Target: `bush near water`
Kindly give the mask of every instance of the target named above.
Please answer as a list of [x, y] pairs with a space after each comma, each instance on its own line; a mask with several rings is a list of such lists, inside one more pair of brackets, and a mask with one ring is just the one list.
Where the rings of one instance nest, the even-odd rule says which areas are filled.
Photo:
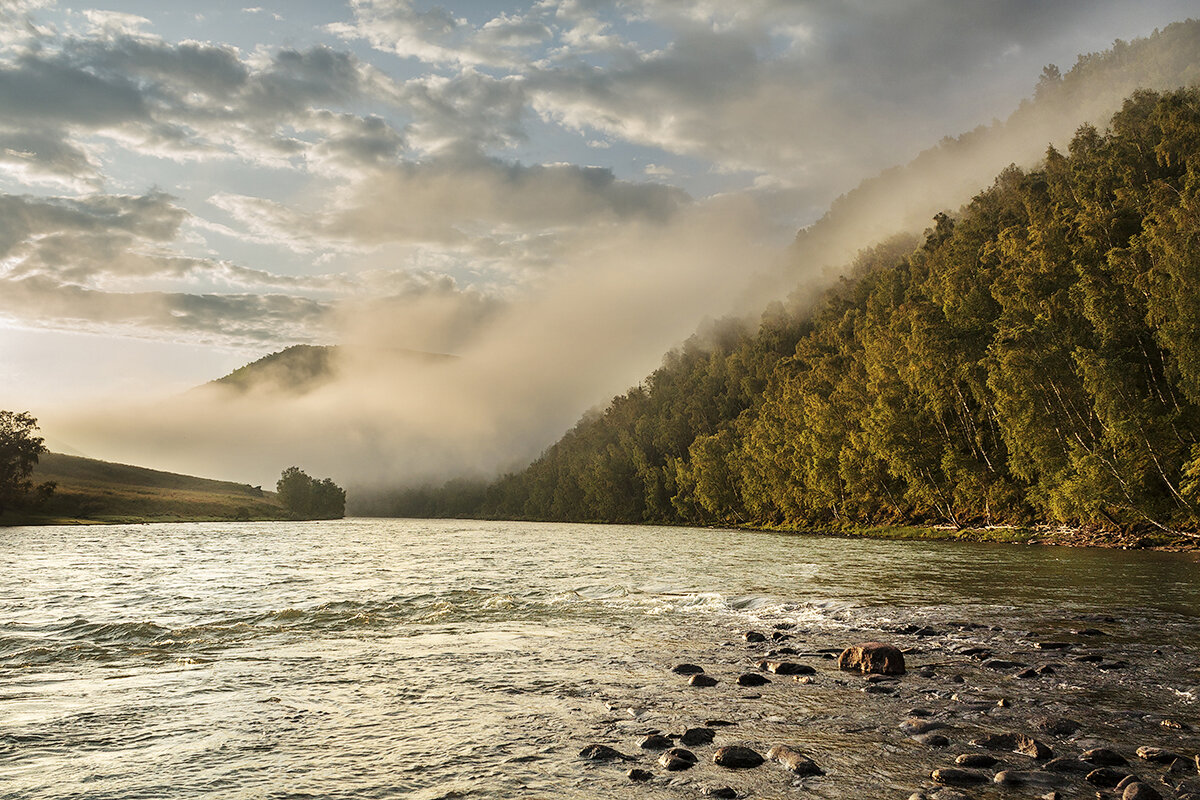
[[906, 522], [958, 526], [1041, 522], [1196, 532], [1200, 494], [1200, 90], [1188, 89], [1161, 94], [1145, 91], [1130, 96], [1106, 132], [1082, 126], [1065, 153], [1051, 148], [1040, 167], [1027, 171], [1010, 166], [958, 214], [939, 214], [921, 242], [899, 238], [861, 254], [849, 276], [813, 304], [800, 295], [766, 310], [757, 331], [736, 319], [716, 323], [667, 357], [661, 369], [600, 412], [588, 415], [528, 468], [487, 485], [458, 481], [438, 489], [399, 492], [385, 501], [393, 514], [770, 526], [864, 525]]

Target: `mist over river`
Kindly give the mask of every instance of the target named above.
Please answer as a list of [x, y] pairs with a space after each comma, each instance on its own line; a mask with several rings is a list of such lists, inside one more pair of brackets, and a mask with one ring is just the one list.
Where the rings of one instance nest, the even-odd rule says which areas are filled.
[[[1200, 562], [1191, 554], [950, 543], [906, 543], [698, 529], [486, 522], [353, 519], [331, 522], [13, 528], [0, 530], [0, 798], [21, 798], [661, 798], [696, 797], [701, 785], [720, 781], [754, 797], [849, 797], [856, 787], [877, 787], [860, 796], [904, 797], [964, 746], [970, 732], [1006, 724], [983, 706], [997, 697], [1078, 720], [1082, 730], [1055, 749], [1156, 744], [1194, 754], [1200, 719]], [[711, 764], [711, 748], [695, 747], [702, 764], [684, 773], [665, 773], [636, 744], [647, 730], [674, 732], [714, 716], [738, 723], [719, 732], [717, 743], [743, 741], [763, 750], [782, 740], [804, 749], [828, 774], [799, 782], [774, 764], [734, 775]], [[875, 695], [815, 651], [878, 638], [911, 648], [910, 670], [928, 664], [935, 677], [904, 676], [893, 694]], [[779, 677], [753, 691], [734, 685], [758, 653], [741, 638], [746, 630], [777, 631], [779, 624], [817, 674], [809, 685]], [[953, 749], [938, 757], [896, 729], [913, 706], [951, 707], [974, 699], [974, 710], [950, 713]], [[1034, 665], [1054, 662], [1057, 670], [1029, 681], [991, 672], [959, 652], [979, 646]], [[578, 757], [581, 748], [596, 741], [638, 757], [638, 763], [594, 764]], [[722, 683], [699, 690], [669, 670], [684, 660], [701, 664]], [[1086, 651], [1127, 666], [1109, 673], [1074, 658]], [[650, 784], [634, 785], [623, 774], [633, 764], [656, 772]], [[1068, 642], [1070, 649], [1045, 653], [1038, 642]], [[988, 785], [974, 795], [1014, 797]]]

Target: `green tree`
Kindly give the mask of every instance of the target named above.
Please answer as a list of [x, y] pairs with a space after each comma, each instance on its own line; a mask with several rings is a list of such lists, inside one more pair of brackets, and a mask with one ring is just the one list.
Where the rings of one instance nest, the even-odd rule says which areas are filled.
[[284, 470], [276, 486], [280, 501], [293, 517], [299, 519], [334, 519], [343, 517], [345, 508], [345, 492], [328, 478], [319, 481], [313, 478], [297, 467], [293, 466]]
[[0, 512], [27, 504], [32, 500], [43, 499], [54, 490], [54, 482], [46, 482], [35, 487], [32, 478], [33, 469], [38, 462], [40, 454], [47, 452], [43, 438], [35, 435], [38, 428], [36, 419], [27, 412], [0, 411]]

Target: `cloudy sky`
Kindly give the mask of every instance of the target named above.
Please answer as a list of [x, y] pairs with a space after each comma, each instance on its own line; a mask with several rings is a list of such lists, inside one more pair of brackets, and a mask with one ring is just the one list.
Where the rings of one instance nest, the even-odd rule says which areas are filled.
[[[1195, 13], [1194, 0], [888, 0], [540, 0], [533, 2], [385, 0], [171, 3], [117, 0], [93, 8], [51, 0], [0, 0], [0, 406], [33, 409], [66, 401], [108, 403], [115, 397], [180, 391], [289, 344], [342, 342], [367, 320], [388, 328], [388, 346], [460, 354], [500, 331], [495, 320], [547, 305], [557, 292], [621, 304], [622, 294], [650, 291], [635, 281], [626, 287], [600, 264], [630, 260], [613, 242], [695, 241], [698, 254], [720, 252], [724, 267], [663, 266], [661, 256], [626, 269], [662, 292], [688, 282], [686, 297], [732, 292], [741, 259], [705, 241], [705, 234], [730, 223], [757, 245], [780, 246], [857, 182], [949, 136], [1009, 115], [1051, 61], [1068, 69], [1079, 53], [1101, 50]], [[650, 344], [659, 350], [687, 333], [693, 303]]]

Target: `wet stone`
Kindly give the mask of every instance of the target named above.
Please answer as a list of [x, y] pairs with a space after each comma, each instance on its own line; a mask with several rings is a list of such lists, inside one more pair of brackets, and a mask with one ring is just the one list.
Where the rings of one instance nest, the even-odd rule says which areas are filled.
[[1128, 773], [1111, 767], [1101, 767], [1092, 771], [1086, 775], [1085, 780], [1094, 785], [1103, 788], [1113, 788], [1130, 773]]
[[687, 663], [682, 663], [673, 667], [671, 671], [676, 674], [683, 675], [691, 675], [704, 673], [704, 669], [698, 665]]
[[1099, 766], [1119, 766], [1127, 763], [1126, 759], [1118, 753], [1108, 748], [1094, 748], [1083, 753], [1080, 757], [1083, 760]]
[[660, 750], [667, 749], [674, 746], [674, 742], [669, 737], [658, 734], [649, 734], [639, 743], [639, 747], [643, 749]]
[[692, 676], [688, 683], [692, 686], [701, 687], [711, 687], [717, 685], [718, 681], [710, 676], [703, 674], [697, 674]]
[[858, 671], [867, 674], [899, 675], [906, 673], [903, 653], [894, 646], [877, 642], [868, 642], [848, 647], [842, 651], [838, 659], [839, 669]]
[[727, 745], [716, 750], [713, 756], [713, 762], [719, 766], [732, 769], [741, 769], [754, 768], [760, 766], [764, 760], [760, 754], [748, 747], [737, 745]]
[[719, 786], [707, 785], [700, 788], [700, 792], [701, 796], [719, 798], [737, 798], [737, 793], [733, 788], [726, 785]]
[[761, 686], [770, 683], [770, 680], [758, 673], [744, 673], [736, 679], [737, 685], [747, 687]]
[[989, 776], [983, 773], [966, 769], [949, 767], [933, 769], [931, 776], [933, 781], [940, 784], [952, 786], [966, 786], [983, 784], [989, 782]]
[[712, 728], [706, 727], [687, 728], [679, 738], [680, 743], [687, 746], [693, 746], [711, 743], [715, 736], [715, 732]]
[[647, 770], [638, 768], [631, 768], [626, 774], [629, 780], [633, 782], [644, 782], [653, 778], [653, 773]]
[[768, 750], [767, 757], [771, 760], [777, 762], [797, 776], [802, 777], [818, 775], [825, 775], [824, 771], [810, 758], [796, 749], [786, 745], [777, 745]]
[[1161, 795], [1147, 784], [1139, 782], [1133, 782], [1124, 787], [1122, 796], [1122, 800], [1161, 800]]
[[672, 748], [661, 755], [658, 761], [659, 764], [669, 771], [681, 771], [689, 769], [697, 763], [697, 759], [694, 753], [683, 748]]
[[1066, 757], [1062, 757], [1053, 759], [1042, 765], [1042, 769], [1051, 772], [1068, 773], [1081, 775], [1085, 775], [1091, 772], [1096, 766], [1076, 758]]
[[988, 768], [993, 766], [998, 763], [998, 759], [988, 754], [961, 754], [956, 757], [955, 762], [957, 765], [968, 768]]
[[1137, 749], [1136, 754], [1141, 759], [1154, 763], [1161, 763], [1168, 764], [1181, 757], [1177, 754], [1159, 747], [1151, 746], [1142, 746]]
[[590, 744], [581, 750], [579, 754], [581, 758], [597, 761], [628, 760], [632, 760], [633, 757], [622, 753], [609, 746], [601, 744]]
[[1028, 770], [1004, 770], [997, 773], [993, 779], [994, 783], [1006, 786], [1049, 786], [1057, 783], [1059, 779], [1053, 774], [1040, 771]]
[[743, 637], [747, 643], [758, 643], [765, 642], [767, 638], [765, 635], [757, 631], [752, 630], [746, 632]]

